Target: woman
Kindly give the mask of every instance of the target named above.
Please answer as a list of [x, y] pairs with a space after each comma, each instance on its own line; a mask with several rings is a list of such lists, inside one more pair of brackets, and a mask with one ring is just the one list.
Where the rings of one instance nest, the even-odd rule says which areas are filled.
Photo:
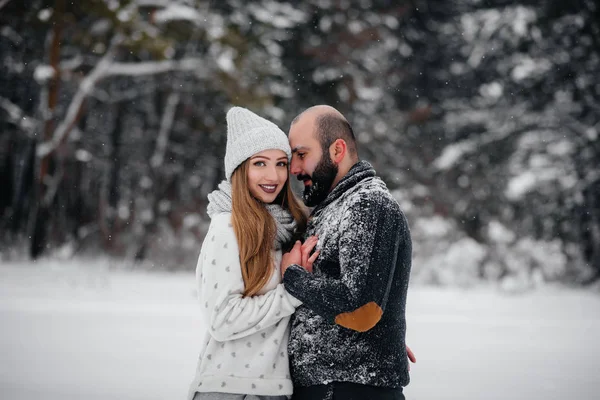
[[[287, 350], [290, 316], [301, 303], [287, 292], [281, 283], [280, 265], [283, 248], [291, 243], [295, 233], [306, 228], [306, 214], [291, 190], [288, 177], [288, 164], [291, 157], [291, 151], [286, 135], [274, 124], [243, 108], [234, 107], [227, 114], [227, 142], [225, 160], [226, 179], [209, 197], [208, 213], [212, 220], [200, 253], [196, 274], [205, 329], [203, 345], [189, 398], [195, 400], [222, 399], [283, 399], [292, 394], [292, 384], [289, 373]], [[309, 270], [319, 252], [307, 257], [317, 241], [311, 237], [302, 247], [303, 259]]]

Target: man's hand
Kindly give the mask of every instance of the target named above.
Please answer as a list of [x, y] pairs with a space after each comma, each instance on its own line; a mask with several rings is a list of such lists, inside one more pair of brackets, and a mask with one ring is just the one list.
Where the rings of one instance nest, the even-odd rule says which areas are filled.
[[293, 264], [301, 265], [302, 261], [301, 243], [298, 239], [294, 245], [290, 252], [283, 254], [281, 262], [281, 274], [282, 278], [289, 266]]
[[313, 264], [320, 252], [318, 251], [314, 252], [311, 257], [310, 253], [316, 245], [318, 241], [318, 236], [310, 236], [304, 243], [301, 247], [301, 266], [305, 268], [309, 272], [313, 273]]
[[[408, 357], [408, 358], [412, 363], [416, 363], [416, 358], [414, 354], [411, 349], [410, 349], [407, 344], [406, 348]], [[408, 366], [409, 372], [410, 370], [410, 363]]]

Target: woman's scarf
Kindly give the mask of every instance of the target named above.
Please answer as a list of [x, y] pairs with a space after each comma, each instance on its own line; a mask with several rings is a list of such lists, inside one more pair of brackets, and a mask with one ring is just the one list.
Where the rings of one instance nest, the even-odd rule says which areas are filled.
[[[276, 234], [274, 246], [276, 250], [280, 249], [291, 240], [297, 225], [290, 212], [279, 205], [273, 204], [265, 204], [265, 206], [273, 218], [276, 224]], [[232, 185], [227, 181], [223, 181], [218, 185], [218, 189], [208, 195], [209, 203], [207, 209], [208, 216], [212, 218], [213, 215], [224, 212], [232, 213]]]

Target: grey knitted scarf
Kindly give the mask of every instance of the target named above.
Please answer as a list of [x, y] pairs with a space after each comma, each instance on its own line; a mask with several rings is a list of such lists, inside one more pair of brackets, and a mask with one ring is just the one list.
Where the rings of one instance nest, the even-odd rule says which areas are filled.
[[[276, 250], [281, 249], [284, 245], [290, 241], [296, 228], [296, 224], [291, 213], [280, 206], [275, 204], [265, 204], [265, 206], [272, 216], [276, 223], [276, 236], [274, 246]], [[223, 181], [219, 184], [218, 188], [208, 195], [209, 205], [208, 203], [207, 212], [210, 217], [218, 213], [227, 212], [232, 212], [232, 189], [231, 184], [227, 181]]]

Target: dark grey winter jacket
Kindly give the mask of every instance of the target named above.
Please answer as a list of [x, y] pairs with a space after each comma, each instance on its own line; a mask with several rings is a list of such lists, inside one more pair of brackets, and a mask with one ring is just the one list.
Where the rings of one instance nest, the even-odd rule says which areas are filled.
[[315, 263], [312, 275], [296, 264], [286, 270], [283, 281], [286, 289], [303, 303], [292, 318], [292, 325], [288, 349], [294, 386], [306, 386], [324, 384], [335, 381], [356, 383], [395, 388], [408, 385], [409, 379], [405, 339], [405, 305], [411, 265], [411, 239], [406, 219], [382, 180], [375, 176], [375, 171], [369, 163], [362, 161], [353, 166], [349, 172], [336, 186], [323, 203], [313, 209], [305, 236], [318, 235], [319, 241], [317, 248], [321, 252]]

